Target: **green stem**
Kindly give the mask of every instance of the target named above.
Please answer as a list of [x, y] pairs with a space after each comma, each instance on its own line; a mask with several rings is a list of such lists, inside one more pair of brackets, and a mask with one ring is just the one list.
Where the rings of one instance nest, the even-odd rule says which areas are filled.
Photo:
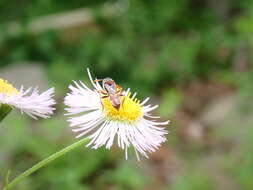
[[29, 169], [24, 172], [17, 177], [4, 187], [3, 190], [5, 190], [9, 189], [22, 180], [26, 177], [30, 175], [39, 169], [45, 166], [49, 163], [58, 158], [62, 156], [68, 152], [84, 144], [88, 141], [88, 138], [84, 138], [74, 143], [59, 151], [41, 161], [33, 166]]

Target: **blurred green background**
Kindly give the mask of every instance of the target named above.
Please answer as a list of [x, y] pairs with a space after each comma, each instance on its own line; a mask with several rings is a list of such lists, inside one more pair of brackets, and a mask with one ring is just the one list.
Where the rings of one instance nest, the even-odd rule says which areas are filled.
[[238, 1], [234, 0], [119, 0], [115, 1], [97, 0], [77, 0], [73, 1], [63, 0], [0, 0], [0, 77], [6, 79], [17, 87], [22, 84], [26, 87], [38, 85], [42, 91], [53, 85], [56, 89], [57, 109], [53, 118], [39, 121], [32, 120], [14, 110], [0, 125], [0, 188], [3, 184], [6, 174], [10, 169], [12, 178], [39, 161], [75, 141], [74, 134], [70, 130], [64, 114], [63, 98], [68, 90], [67, 86], [74, 80], [88, 81], [85, 69], [89, 67], [93, 75], [101, 78], [109, 76], [122, 86], [137, 91], [139, 98], [152, 97], [151, 103], [161, 105], [155, 113], [173, 121], [169, 127], [168, 141], [155, 153], [150, 155], [150, 159], [138, 162], [134, 153], [130, 153], [129, 160], [125, 161], [123, 152], [116, 147], [109, 151], [102, 148], [98, 150], [91, 150], [85, 147], [75, 150], [32, 175], [14, 188], [18, 190], [152, 190], [247, 190], [253, 189], [253, 78], [253, 0]]

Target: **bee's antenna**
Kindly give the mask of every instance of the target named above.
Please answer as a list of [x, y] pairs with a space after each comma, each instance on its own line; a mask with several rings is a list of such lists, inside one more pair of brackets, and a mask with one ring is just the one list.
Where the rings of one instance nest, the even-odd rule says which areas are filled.
[[95, 79], [94, 82], [99, 82], [103, 80], [104, 79]]

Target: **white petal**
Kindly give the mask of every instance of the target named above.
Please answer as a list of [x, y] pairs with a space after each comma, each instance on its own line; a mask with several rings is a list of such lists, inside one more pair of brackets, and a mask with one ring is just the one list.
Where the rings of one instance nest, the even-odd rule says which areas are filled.
[[17, 94], [11, 96], [3, 95], [5, 94], [0, 94], [0, 103], [8, 104], [9, 105], [17, 108], [20, 109], [21, 113], [25, 113], [35, 119], [37, 119], [37, 117], [46, 118], [50, 117], [53, 113], [54, 108], [52, 106], [56, 103], [52, 98], [54, 94], [54, 88], [52, 88], [40, 94], [37, 88], [31, 89], [33, 88], [28, 88], [28, 89], [24, 91], [23, 86], [22, 86]]

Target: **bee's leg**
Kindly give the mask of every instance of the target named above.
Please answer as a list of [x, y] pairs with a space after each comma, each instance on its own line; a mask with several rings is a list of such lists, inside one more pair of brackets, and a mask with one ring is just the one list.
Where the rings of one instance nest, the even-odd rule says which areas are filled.
[[122, 89], [120, 86], [117, 86], [116, 94], [118, 94], [120, 96], [124, 96]]
[[121, 86], [117, 85], [116, 85], [116, 91], [117, 93], [122, 92], [122, 88], [123, 89]]
[[96, 79], [92, 81], [96, 82], [99, 82], [103, 80], [104, 79]]
[[108, 98], [109, 97], [108, 93], [104, 90], [97, 90], [98, 93], [100, 93], [100, 102], [102, 106], [102, 111], [104, 108], [104, 107], [101, 99], [104, 98]]
[[108, 93], [104, 90], [98, 90], [96, 91], [103, 94], [107, 94]]
[[103, 95], [108, 95], [107, 91], [103, 90], [97, 90], [97, 92]]
[[103, 95], [105, 96], [101, 96], [100, 101], [100, 102], [102, 106], [102, 110], [104, 110], [104, 106], [101, 99], [104, 98], [108, 98], [110, 96], [108, 95]]

